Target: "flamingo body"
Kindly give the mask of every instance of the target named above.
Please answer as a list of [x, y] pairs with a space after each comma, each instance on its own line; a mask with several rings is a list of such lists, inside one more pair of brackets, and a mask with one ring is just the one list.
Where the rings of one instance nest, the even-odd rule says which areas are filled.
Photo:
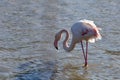
[[[73, 50], [76, 44], [77, 43], [81, 43], [81, 45], [85, 61], [85, 66], [84, 64], [85, 68], [87, 65], [87, 61], [88, 47], [88, 42], [90, 42], [94, 43], [96, 40], [101, 39], [101, 36], [99, 32], [100, 28], [99, 28], [95, 25], [93, 21], [89, 20], [84, 20], [86, 19], [82, 20], [81, 20], [72, 25], [71, 29], [72, 35], [72, 40], [70, 45], [68, 47], [68, 43], [69, 35], [68, 31], [64, 29], [58, 32], [55, 36], [54, 45], [57, 50], [58, 48], [58, 41], [60, 40], [62, 33], [66, 33], [66, 36], [64, 41], [63, 42], [63, 48], [67, 51], [69, 52]], [[85, 40], [86, 42], [86, 53], [84, 50], [82, 41]]]
[[80, 42], [82, 40], [86, 40], [90, 42], [95, 42], [95, 40], [100, 39], [101, 39], [101, 36], [99, 32], [99, 28], [97, 28], [95, 24], [94, 25], [93, 21], [87, 20], [81, 20], [76, 23], [72, 25], [74, 26], [72, 26], [71, 29], [73, 36], [74, 39], [75, 37], [76, 42]]

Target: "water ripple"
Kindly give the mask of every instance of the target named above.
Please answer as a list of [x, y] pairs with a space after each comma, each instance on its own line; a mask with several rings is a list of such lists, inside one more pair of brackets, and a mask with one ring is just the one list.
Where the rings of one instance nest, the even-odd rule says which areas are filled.
[[120, 51], [115, 51], [109, 50], [105, 50], [105, 52], [113, 55], [120, 55]]
[[22, 64], [18, 67], [19, 71], [20, 72], [16, 73], [15, 77], [17, 77], [13, 80], [52, 80], [50, 79], [54, 76], [55, 70], [55, 64], [57, 63], [49, 61], [45, 62], [38, 60], [37, 61], [35, 60], [33, 61], [32, 61]]

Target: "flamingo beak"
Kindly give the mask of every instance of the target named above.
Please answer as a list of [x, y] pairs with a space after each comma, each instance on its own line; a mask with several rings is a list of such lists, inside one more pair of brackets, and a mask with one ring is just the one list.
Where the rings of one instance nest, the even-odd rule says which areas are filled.
[[58, 51], [58, 41], [56, 39], [54, 42], [54, 46]]
[[58, 51], [58, 47], [54, 47], [57, 49]]

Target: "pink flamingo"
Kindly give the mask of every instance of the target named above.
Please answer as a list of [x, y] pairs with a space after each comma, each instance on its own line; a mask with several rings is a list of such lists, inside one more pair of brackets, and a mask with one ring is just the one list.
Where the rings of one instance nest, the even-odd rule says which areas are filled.
[[[58, 32], [55, 36], [54, 45], [57, 50], [58, 48], [58, 41], [60, 40], [61, 36], [62, 33], [66, 33], [66, 36], [64, 41], [63, 42], [63, 46], [64, 50], [68, 51], [68, 52], [72, 51], [75, 46], [76, 43], [81, 43], [82, 51], [83, 51], [84, 61], [85, 59], [84, 67], [86, 67], [88, 62], [87, 60], [88, 48], [88, 42], [94, 43], [96, 40], [101, 39], [101, 36], [99, 32], [100, 28], [99, 28], [95, 25], [93, 21], [89, 20], [84, 20], [86, 19], [82, 20], [81, 20], [77, 22], [74, 24], [73, 25], [71, 28], [72, 34], [72, 40], [70, 45], [68, 47], [68, 43], [67, 43], [69, 38], [69, 34], [67, 30], [64, 29]], [[87, 41], [86, 42], [86, 52], [84, 51], [83, 44], [83, 40]]]

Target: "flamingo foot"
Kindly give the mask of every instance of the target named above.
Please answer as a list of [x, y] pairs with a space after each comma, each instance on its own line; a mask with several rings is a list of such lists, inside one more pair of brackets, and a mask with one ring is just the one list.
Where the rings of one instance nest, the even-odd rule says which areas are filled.
[[86, 63], [81, 67], [86, 68], [88, 67], [88, 64]]

